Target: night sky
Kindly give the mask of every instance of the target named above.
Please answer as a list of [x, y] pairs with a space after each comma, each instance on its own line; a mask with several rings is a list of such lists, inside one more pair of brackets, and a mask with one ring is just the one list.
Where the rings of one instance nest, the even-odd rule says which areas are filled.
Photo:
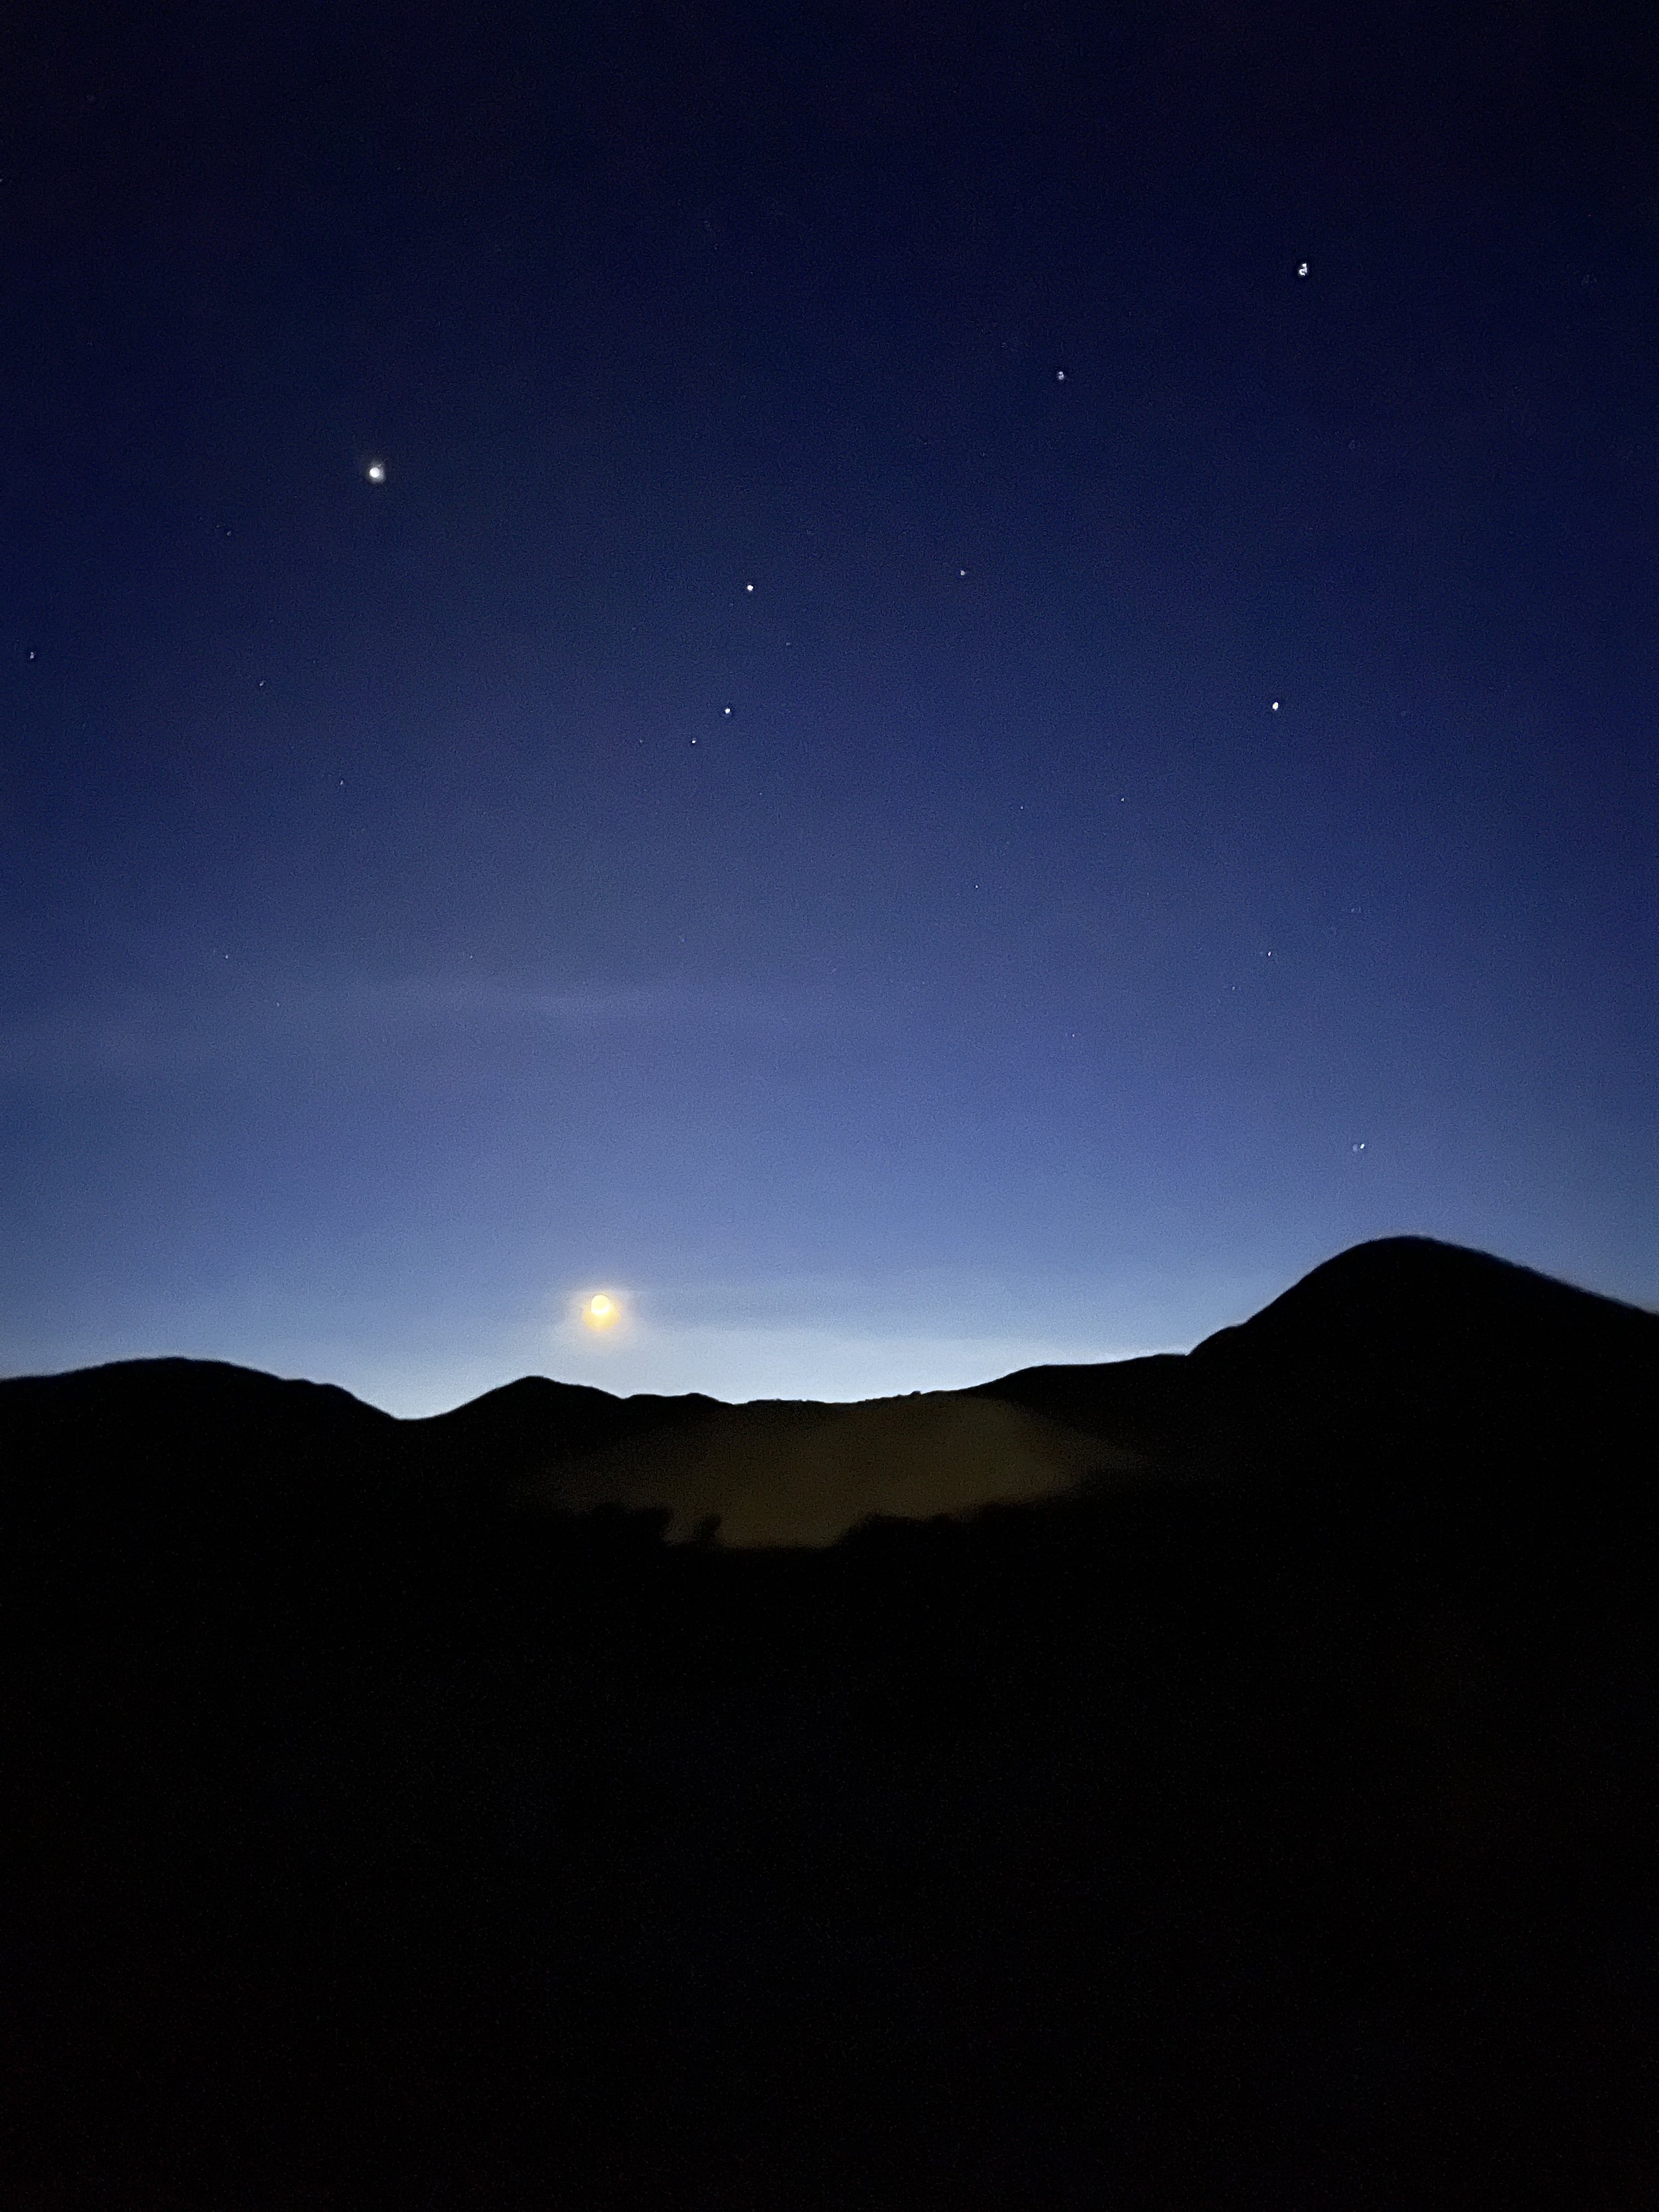
[[[56, 2], [13, 33], [0, 86], [0, 1367], [13, 1372], [177, 1352], [336, 1381], [400, 1413], [433, 1411], [526, 1370], [635, 1389], [841, 1397], [969, 1382], [1026, 1363], [1186, 1346], [1355, 1240], [1407, 1230], [1472, 1243], [1620, 1297], [1659, 1304], [1659, 68], [1638, 18], [1572, 6], [697, 4], [88, 8]], [[574, 1305], [603, 1290], [626, 1318], [596, 1337]]]

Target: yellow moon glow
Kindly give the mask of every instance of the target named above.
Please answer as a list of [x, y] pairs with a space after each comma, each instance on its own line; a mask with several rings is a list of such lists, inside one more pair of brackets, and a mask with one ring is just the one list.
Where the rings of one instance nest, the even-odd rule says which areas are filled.
[[601, 1331], [612, 1326], [621, 1318], [621, 1309], [617, 1300], [604, 1293], [596, 1293], [584, 1302], [582, 1309], [583, 1319], [590, 1328]]

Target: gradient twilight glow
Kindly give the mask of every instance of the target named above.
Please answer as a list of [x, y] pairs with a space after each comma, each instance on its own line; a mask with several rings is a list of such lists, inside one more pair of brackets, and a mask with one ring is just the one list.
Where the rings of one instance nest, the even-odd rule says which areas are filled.
[[398, 1411], [429, 1411], [528, 1369], [629, 1389], [849, 1397], [967, 1382], [1022, 1363], [1188, 1344], [1349, 1242], [1405, 1229], [1480, 1245], [1624, 1297], [1659, 1303], [1659, 751], [1656, 751], [1653, 56], [1559, 11], [1516, 33], [1472, 11], [1083, 8], [525, 10], [489, 0], [476, 9], [164, 10], [131, 32], [43, 10], [12, 60], [0, 197], [7, 246], [0, 569], [0, 1365], [15, 1371], [161, 1351], [211, 1354], [341, 1382]]

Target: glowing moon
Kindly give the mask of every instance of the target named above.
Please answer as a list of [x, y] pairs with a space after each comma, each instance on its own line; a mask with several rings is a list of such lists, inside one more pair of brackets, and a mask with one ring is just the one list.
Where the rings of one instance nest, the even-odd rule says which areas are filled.
[[583, 1302], [582, 1319], [592, 1330], [602, 1331], [613, 1326], [621, 1319], [621, 1307], [617, 1300], [604, 1293], [596, 1293]]

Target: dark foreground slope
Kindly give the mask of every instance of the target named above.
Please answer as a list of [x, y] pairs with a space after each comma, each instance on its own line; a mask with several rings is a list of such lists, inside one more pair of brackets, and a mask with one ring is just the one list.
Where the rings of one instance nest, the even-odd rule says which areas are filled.
[[[307, 1457], [318, 1401], [300, 1395], [286, 1444], [240, 1457], [214, 1436], [151, 1459], [133, 1414], [70, 1447], [40, 1419], [4, 1490], [8, 1876], [0, 1900], [0, 2198], [22, 2207], [1120, 2207], [1620, 2206], [1650, 2203], [1659, 2179], [1659, 1620], [1650, 1431], [1568, 1449], [1565, 1416], [1522, 1450], [1442, 1449], [1431, 1421], [1387, 1482], [1345, 1479], [1371, 1462], [1366, 1436], [1297, 1447], [1282, 1470], [930, 1524], [877, 1524], [824, 1552], [665, 1547], [648, 1517], [515, 1520], [476, 1486], [410, 1469], [365, 1408], [349, 1462]], [[1595, 1334], [1557, 1395], [1642, 1374]], [[145, 1510], [113, 1510], [117, 1443]]]

